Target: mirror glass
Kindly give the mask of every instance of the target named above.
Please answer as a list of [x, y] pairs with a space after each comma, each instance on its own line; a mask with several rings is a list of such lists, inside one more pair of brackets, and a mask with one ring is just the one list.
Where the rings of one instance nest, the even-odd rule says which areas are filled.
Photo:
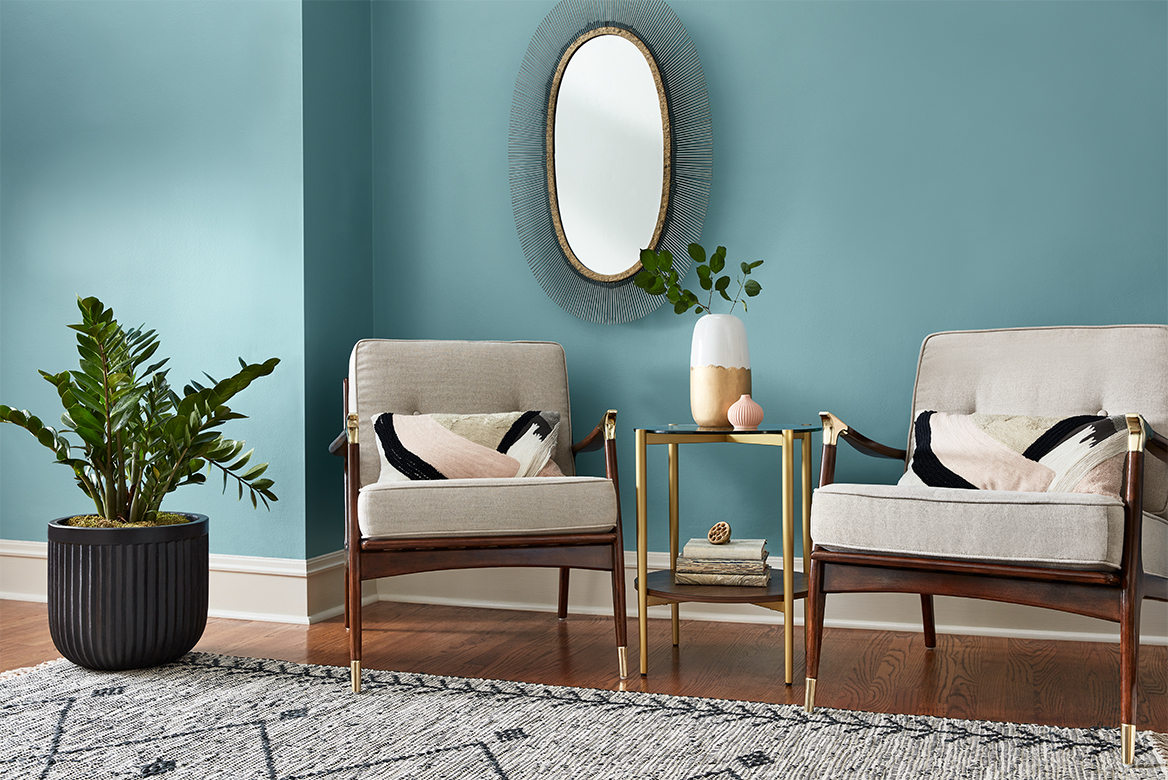
[[588, 32], [568, 47], [557, 70], [549, 101], [548, 134], [548, 172], [550, 204], [557, 235], [565, 254], [580, 273], [600, 281], [617, 281], [638, 273], [640, 249], [657, 247], [668, 203], [670, 147], [669, 116], [659, 71], [647, 47], [628, 30], [606, 27]]

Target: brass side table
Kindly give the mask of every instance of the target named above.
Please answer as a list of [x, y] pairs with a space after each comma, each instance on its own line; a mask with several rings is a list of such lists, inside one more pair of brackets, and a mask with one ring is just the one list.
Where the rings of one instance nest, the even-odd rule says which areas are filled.
[[[818, 425], [765, 426], [755, 431], [700, 427], [694, 424], [672, 424], [664, 426], [636, 429], [637, 581], [641, 674], [646, 676], [648, 669], [647, 607], [670, 603], [674, 647], [680, 643], [679, 606], [680, 602], [748, 603], [783, 612], [784, 619], [785, 659], [785, 683], [791, 685], [793, 677], [794, 628], [792, 619], [793, 599], [803, 598], [806, 613], [807, 577], [811, 545], [809, 526], [811, 494], [811, 434], [822, 429]], [[674, 585], [673, 577], [678, 553], [679, 494], [678, 445], [717, 442], [778, 446], [782, 448], [782, 578], [778, 582], [773, 576], [768, 587]], [[647, 564], [648, 540], [647, 445], [668, 444], [670, 531], [670, 570], [649, 572]], [[801, 444], [803, 556], [804, 574], [793, 571], [794, 517], [794, 452], [797, 440]]]

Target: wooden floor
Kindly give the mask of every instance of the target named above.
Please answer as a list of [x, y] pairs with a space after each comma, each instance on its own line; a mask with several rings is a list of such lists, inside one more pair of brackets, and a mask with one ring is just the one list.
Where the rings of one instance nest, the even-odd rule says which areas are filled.
[[[937, 650], [926, 651], [919, 634], [830, 629], [826, 630], [818, 688], [819, 705], [849, 709], [1082, 727], [1119, 725], [1118, 645], [939, 635]], [[365, 607], [364, 667], [608, 689], [619, 688], [612, 618], [573, 616], [560, 622], [551, 614], [381, 602]], [[650, 674], [626, 681], [624, 688], [671, 694], [803, 704], [803, 650], [795, 651], [796, 685], [782, 684], [782, 626], [683, 621], [680, 648], [671, 647], [668, 621], [653, 620], [650, 627]], [[308, 626], [212, 618], [196, 650], [337, 666], [348, 666], [347, 636], [340, 618]], [[29, 666], [58, 657], [48, 634], [45, 604], [0, 600], [0, 670]], [[1168, 732], [1168, 648], [1161, 646], [1141, 647], [1138, 728]], [[630, 670], [637, 670], [636, 622], [630, 619]]]

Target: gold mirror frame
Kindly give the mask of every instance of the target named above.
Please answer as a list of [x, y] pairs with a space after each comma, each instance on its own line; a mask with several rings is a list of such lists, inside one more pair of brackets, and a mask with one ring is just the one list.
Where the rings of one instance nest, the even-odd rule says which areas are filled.
[[663, 172], [660, 202], [656, 224], [647, 248], [656, 249], [663, 229], [670, 197], [672, 152], [672, 135], [670, 125], [668, 101], [656, 60], [646, 45], [633, 32], [617, 27], [606, 26], [585, 32], [570, 45], [561, 57], [552, 80], [548, 102], [546, 138], [547, 176], [550, 210], [557, 239], [565, 256], [578, 272], [591, 279], [603, 282], [614, 282], [632, 278], [642, 269], [639, 259], [625, 270], [611, 274], [601, 274], [590, 268], [579, 259], [568, 240], [563, 227], [559, 204], [555, 163], [555, 123], [560, 87], [569, 63], [581, 46], [598, 37], [609, 35], [617, 36], [632, 43], [648, 63], [657, 94], [662, 126], [663, 152]]
[[518, 72], [512, 103], [508, 151], [510, 188], [518, 240], [534, 277], [551, 300], [574, 316], [593, 323], [618, 324], [640, 319], [663, 305], [665, 297], [650, 295], [633, 283], [640, 261], [625, 273], [603, 275], [587, 270], [571, 252], [564, 236], [562, 222], [557, 226], [554, 167], [554, 143], [549, 147], [549, 114], [553, 81], [558, 86], [570, 48], [603, 33], [639, 40], [655, 68], [654, 78], [661, 92], [668, 121], [667, 191], [654, 233], [654, 249], [667, 249], [674, 257], [674, 269], [684, 278], [692, 262], [686, 247], [701, 238], [713, 171], [712, 125], [705, 82], [698, 53], [679, 18], [664, 0], [560, 0], [541, 22], [532, 37]]

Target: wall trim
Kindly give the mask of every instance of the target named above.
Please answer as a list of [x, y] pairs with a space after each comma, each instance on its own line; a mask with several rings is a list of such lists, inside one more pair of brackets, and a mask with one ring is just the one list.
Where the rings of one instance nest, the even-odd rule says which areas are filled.
[[[300, 624], [312, 624], [343, 614], [345, 552], [340, 550], [306, 560], [220, 554], [211, 554], [211, 617]], [[551, 612], [556, 610], [556, 572], [549, 569], [495, 569], [411, 574], [365, 583], [362, 604], [385, 601]], [[938, 596], [938, 633], [1095, 642], [1118, 642], [1118, 628], [1107, 622], [1046, 610]], [[915, 595], [849, 594], [830, 597], [824, 624], [833, 627], [912, 632], [921, 631]], [[0, 539], [0, 599], [46, 602], [47, 543]], [[611, 615], [609, 577], [604, 572], [573, 571], [569, 612], [590, 615]], [[781, 624], [781, 613], [748, 605], [711, 605], [692, 603], [680, 607], [684, 620]], [[1168, 645], [1168, 622], [1161, 602], [1144, 602], [1141, 644]], [[637, 607], [633, 581], [636, 575], [636, 552], [625, 551], [627, 617], [636, 619]], [[649, 552], [649, 569], [668, 568], [668, 552]], [[668, 618], [668, 607], [650, 607], [650, 617]], [[795, 624], [803, 624], [803, 608], [796, 602]], [[802, 559], [795, 559], [795, 571], [802, 571]]]

